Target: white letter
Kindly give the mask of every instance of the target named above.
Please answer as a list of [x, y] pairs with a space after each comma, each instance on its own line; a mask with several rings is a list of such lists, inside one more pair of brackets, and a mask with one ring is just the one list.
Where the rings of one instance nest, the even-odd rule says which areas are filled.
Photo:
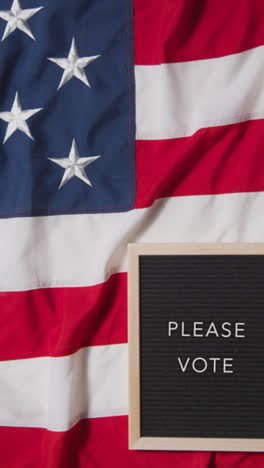
[[190, 337], [191, 335], [187, 333], [185, 335], [184, 331], [185, 327], [185, 323], [183, 321], [182, 324], [182, 336], [185, 337]]
[[209, 327], [205, 336], [208, 337], [208, 335], [212, 333], [216, 335], [215, 336], [219, 337], [219, 335], [217, 331], [214, 323], [212, 322], [211, 322]]
[[[168, 322], [168, 336], [171, 336], [171, 332], [172, 330], [176, 330], [178, 327], [178, 323], [176, 322], [170, 322], [172, 321]], [[172, 327], [173, 325], [174, 327], [174, 328]]]
[[209, 358], [209, 360], [213, 361], [213, 372], [216, 373], [216, 361], [218, 361], [221, 359], [219, 358]]
[[[203, 329], [203, 322], [194, 322], [193, 327], [193, 336], [196, 337], [203, 337], [203, 332], [202, 334], [198, 334], [197, 331], [201, 331], [202, 333]], [[200, 324], [200, 328], [199, 326]]]
[[[200, 373], [205, 372], [205, 371], [207, 368], [207, 361], [203, 358], [201, 357], [197, 357], [199, 358], [194, 359], [192, 365], [194, 371], [198, 373]], [[204, 364], [204, 368], [200, 369], [200, 370], [195, 367], [196, 360], [197, 362], [198, 360], [202, 361]]]
[[222, 337], [227, 338], [229, 338], [231, 335], [231, 331], [228, 327], [227, 329], [226, 326], [231, 327], [231, 323], [229, 322], [224, 322], [222, 325], [222, 330], [227, 332], [227, 335], [223, 333], [222, 332]]
[[185, 372], [190, 360], [190, 357], [187, 358], [184, 366], [183, 367], [181, 359], [182, 358], [178, 357], [178, 361], [180, 365], [182, 372]]
[[[239, 323], [239, 322], [235, 324], [235, 337], [238, 338], [245, 338], [245, 334], [243, 334], [239, 335], [239, 332], [245, 332], [244, 328], [245, 324], [246, 323]], [[238, 327], [241, 326], [242, 328]]]
[[233, 360], [233, 358], [224, 358], [223, 363], [223, 372], [226, 373], [233, 373], [233, 370], [227, 370], [226, 371], [227, 367], [231, 367], [232, 369], [233, 363], [231, 362], [232, 363], [227, 363], [227, 361], [234, 361]]

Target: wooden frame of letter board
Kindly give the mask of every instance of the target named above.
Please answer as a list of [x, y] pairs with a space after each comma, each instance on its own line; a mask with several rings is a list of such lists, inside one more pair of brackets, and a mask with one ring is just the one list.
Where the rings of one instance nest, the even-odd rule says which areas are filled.
[[139, 303], [139, 256], [144, 255], [212, 255], [218, 254], [221, 255], [233, 254], [242, 255], [264, 255], [264, 243], [191, 243], [187, 244], [183, 243], [154, 243], [146, 244], [128, 244], [128, 346], [129, 368], [129, 449], [138, 450], [171, 450], [226, 451], [238, 451], [257, 452], [264, 451], [264, 439], [213, 438], [159, 437], [141, 437], [140, 430], [140, 361], [139, 316], [140, 312]]

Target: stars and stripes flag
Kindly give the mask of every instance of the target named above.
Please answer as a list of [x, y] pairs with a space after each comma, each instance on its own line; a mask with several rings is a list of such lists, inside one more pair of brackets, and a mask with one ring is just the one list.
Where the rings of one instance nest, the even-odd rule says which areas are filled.
[[183, 468], [250, 468], [264, 466], [263, 455], [128, 451], [127, 326], [126, 246], [128, 242], [235, 241], [263, 241], [264, 171], [264, 1], [259, 0], [0, 0], [0, 246], [0, 466], [36, 468], [172, 467]]

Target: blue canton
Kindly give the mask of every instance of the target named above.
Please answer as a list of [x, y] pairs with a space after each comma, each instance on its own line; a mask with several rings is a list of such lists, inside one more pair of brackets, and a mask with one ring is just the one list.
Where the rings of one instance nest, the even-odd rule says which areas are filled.
[[1, 0], [0, 9], [0, 109], [0, 217], [34, 216], [85, 213], [128, 211], [134, 208], [136, 187], [135, 172], [135, 147], [133, 25], [132, 0]]

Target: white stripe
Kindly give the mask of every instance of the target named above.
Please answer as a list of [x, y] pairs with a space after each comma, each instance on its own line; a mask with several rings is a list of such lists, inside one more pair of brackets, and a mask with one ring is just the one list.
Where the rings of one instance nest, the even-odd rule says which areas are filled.
[[15, 290], [25, 290], [46, 287], [63, 286], [67, 287], [92, 285], [103, 282], [112, 272], [127, 271], [127, 242], [207, 242], [264, 241], [264, 218], [261, 214], [264, 206], [264, 192], [205, 196], [194, 196], [167, 198], [156, 201], [151, 207], [123, 213], [91, 214], [82, 215], [7, 219], [0, 222], [0, 244], [2, 248], [2, 255], [0, 259], [0, 291]]
[[238, 54], [218, 58], [179, 63], [174, 63], [150, 66], [135, 66], [136, 86], [136, 139], [165, 139], [189, 136], [201, 128], [223, 125], [254, 119], [264, 118], [264, 87], [263, 83], [264, 67], [264, 45]]
[[82, 349], [70, 356], [54, 358], [49, 357], [0, 362], [0, 426], [34, 427], [46, 428], [53, 431], [66, 431], [81, 419], [124, 415], [128, 413], [127, 391], [127, 344], [90, 347]]

